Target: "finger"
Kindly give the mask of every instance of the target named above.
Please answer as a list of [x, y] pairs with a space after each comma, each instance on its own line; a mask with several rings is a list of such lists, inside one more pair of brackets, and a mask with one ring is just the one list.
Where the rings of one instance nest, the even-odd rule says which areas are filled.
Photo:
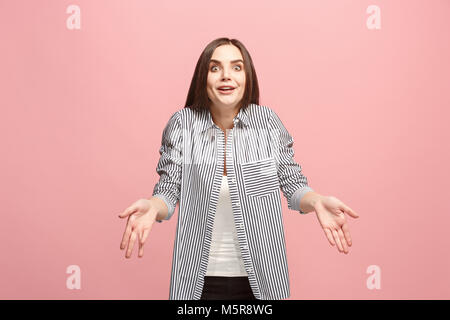
[[130, 237], [130, 241], [129, 241], [127, 250], [126, 254], [126, 258], [128, 258], [130, 257], [136, 241], [137, 235], [137, 231], [135, 230], [133, 230]]
[[143, 232], [140, 232], [139, 237], [139, 248], [138, 257], [142, 257], [143, 255], [143, 246], [144, 244], [142, 240], [143, 236]]
[[140, 239], [140, 245], [139, 256], [142, 257], [143, 255], [143, 248], [146, 240], [149, 234], [151, 228], [144, 230]]
[[144, 244], [149, 234], [150, 230], [151, 229], [145, 229], [143, 232], [142, 238], [141, 242], [143, 243], [141, 244]]
[[359, 218], [359, 216], [356, 212], [346, 205], [344, 204], [342, 204], [341, 207], [342, 210], [349, 215], [354, 218]]
[[325, 228], [324, 230], [327, 238], [330, 244], [333, 246], [335, 245], [335, 241], [333, 240], [333, 236], [331, 232], [328, 228]]
[[345, 223], [342, 225], [342, 229], [347, 242], [348, 246], [352, 246], [352, 241], [349, 230], [347, 223]]
[[136, 205], [132, 205], [123, 212], [119, 214], [120, 219], [121, 218], [124, 218], [132, 214], [137, 211], [138, 207]]
[[141, 243], [139, 243], [139, 251], [138, 256], [139, 258], [143, 257], [143, 251], [144, 245]]
[[340, 239], [338, 233], [334, 228], [332, 231], [332, 232], [339, 251], [342, 252], [343, 250], [342, 243], [341, 245]]
[[130, 220], [128, 220], [123, 237], [121, 242], [120, 247], [121, 250], [125, 248], [128, 244], [129, 239], [132, 231], [132, 228]]
[[349, 252], [346, 240], [345, 240], [343, 232], [341, 228], [338, 229], [338, 234], [340, 238], [341, 244], [343, 245], [343, 249], [344, 253], [348, 254], [347, 253]]

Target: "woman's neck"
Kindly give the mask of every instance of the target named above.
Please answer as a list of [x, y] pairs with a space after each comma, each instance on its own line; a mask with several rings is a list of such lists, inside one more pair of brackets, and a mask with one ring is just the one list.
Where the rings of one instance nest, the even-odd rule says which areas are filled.
[[210, 108], [211, 116], [215, 124], [225, 132], [226, 129], [232, 129], [234, 126], [233, 120], [239, 112], [239, 107], [231, 108], [224, 108], [211, 106]]

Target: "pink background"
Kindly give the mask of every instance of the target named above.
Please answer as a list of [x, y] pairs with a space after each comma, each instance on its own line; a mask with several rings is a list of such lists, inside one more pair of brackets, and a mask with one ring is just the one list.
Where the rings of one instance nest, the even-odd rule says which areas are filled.
[[[178, 208], [171, 220], [153, 226], [144, 249], [144, 258], [138, 259], [136, 248], [130, 260], [119, 247], [126, 221], [116, 215], [137, 199], [149, 197], [158, 178], [156, 167], [162, 131], [171, 114], [183, 106], [200, 51], [213, 39], [224, 36], [240, 39], [252, 55], [260, 83], [261, 103], [274, 109], [295, 139], [295, 159], [300, 163], [311, 187], [320, 194], [336, 196], [360, 215], [358, 220], [348, 217], [353, 243], [347, 256], [330, 245], [313, 212], [305, 216], [287, 209], [286, 199], [282, 198], [292, 299], [450, 299], [449, 227], [450, 219], [449, 185], [450, 29], [450, 1], [418, 1], [228, 1], [224, 3], [205, 1], [9, 1], [0, 1], [1, 174], [0, 275], [0, 299], [168, 299], [172, 256]], [[68, 30], [66, 8], [73, 3], [81, 7], [81, 30]], [[368, 5], [378, 5], [381, 10], [381, 30], [369, 30], [366, 25]], [[68, 290], [66, 270], [71, 264], [81, 267], [81, 290]], [[368, 268], [374, 264], [381, 269], [381, 289], [367, 288]]]

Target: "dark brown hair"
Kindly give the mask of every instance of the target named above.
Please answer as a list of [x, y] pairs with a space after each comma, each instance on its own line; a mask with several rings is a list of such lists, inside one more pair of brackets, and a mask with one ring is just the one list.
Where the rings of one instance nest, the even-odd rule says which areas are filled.
[[257, 77], [253, 63], [250, 55], [246, 48], [239, 40], [223, 37], [214, 40], [207, 45], [199, 57], [191, 82], [185, 106], [198, 111], [205, 109], [209, 109], [211, 102], [207, 93], [207, 79], [209, 68], [210, 60], [215, 49], [219, 46], [227, 44], [235, 45], [240, 51], [243, 57], [246, 80], [246, 84], [244, 94], [242, 99], [240, 102], [240, 108], [246, 108], [250, 103], [259, 104], [259, 89]]

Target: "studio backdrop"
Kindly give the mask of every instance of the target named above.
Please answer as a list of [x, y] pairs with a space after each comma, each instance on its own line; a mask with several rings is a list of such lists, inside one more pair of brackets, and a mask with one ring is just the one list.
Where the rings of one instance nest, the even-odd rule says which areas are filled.
[[116, 216], [137, 199], [150, 197], [159, 177], [156, 171], [163, 130], [172, 114], [183, 108], [197, 60], [207, 43], [222, 36], [241, 40], [252, 55], [259, 82], [260, 104], [275, 110], [294, 139], [295, 160], [301, 165], [311, 187], [320, 194], [338, 197], [358, 213], [359, 219], [348, 218], [353, 242], [349, 254], [342, 254], [329, 244], [313, 212], [304, 215], [289, 209], [285, 197], [281, 198], [292, 299], [450, 299], [449, 217], [450, 109], [450, 1], [386, 0], [259, 1], [120, 1], [100, 0], [46, 1], [0, 0], [0, 132], [1, 148], [0, 299], [168, 299], [173, 251], [179, 207], [170, 219], [153, 225], [145, 245], [143, 258], [137, 258], [137, 248], [128, 260], [119, 248], [126, 221]]

